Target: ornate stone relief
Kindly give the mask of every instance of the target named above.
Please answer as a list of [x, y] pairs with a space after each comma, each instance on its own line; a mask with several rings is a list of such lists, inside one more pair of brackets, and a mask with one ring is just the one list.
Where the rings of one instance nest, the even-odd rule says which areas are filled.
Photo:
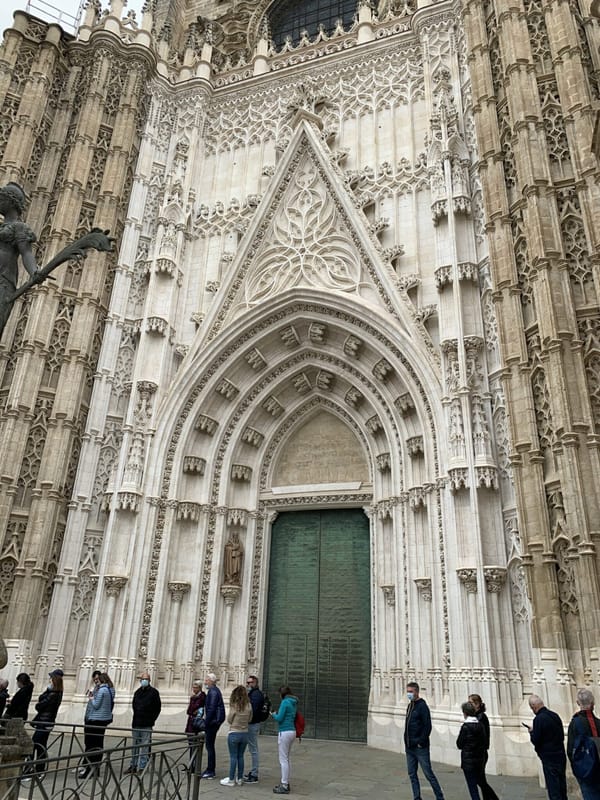
[[0, 615], [8, 612], [13, 588], [16, 568], [20, 560], [27, 525], [27, 521], [11, 517], [7, 527], [7, 531], [0, 557]]
[[361, 266], [356, 253], [343, 230], [335, 205], [325, 186], [319, 179], [318, 173], [308, 162], [292, 177], [292, 187], [287, 196], [284, 206], [280, 208], [274, 220], [269, 245], [262, 251], [246, 279], [245, 288], [245, 300], [249, 307], [261, 302], [273, 295], [294, 286], [306, 286], [344, 292], [357, 293], [361, 276]]

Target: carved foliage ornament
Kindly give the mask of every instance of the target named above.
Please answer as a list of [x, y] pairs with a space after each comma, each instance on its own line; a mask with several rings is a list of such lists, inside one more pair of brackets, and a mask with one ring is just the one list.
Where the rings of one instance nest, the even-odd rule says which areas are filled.
[[335, 206], [316, 170], [310, 163], [306, 162], [303, 168], [295, 174], [289, 194], [277, 213], [268, 245], [259, 256], [246, 284], [246, 304], [252, 306], [282, 291], [299, 286], [317, 287], [346, 292], [357, 292], [361, 274], [360, 262], [348, 236], [343, 233]]

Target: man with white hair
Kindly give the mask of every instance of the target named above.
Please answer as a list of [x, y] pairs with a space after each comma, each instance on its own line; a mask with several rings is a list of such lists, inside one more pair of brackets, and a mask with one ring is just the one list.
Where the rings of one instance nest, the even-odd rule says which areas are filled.
[[[593, 714], [594, 706], [594, 696], [589, 689], [578, 689], [576, 700], [580, 710], [573, 716], [568, 728], [567, 741], [567, 754], [571, 763], [573, 759], [573, 752], [576, 744], [576, 740], [580, 735], [598, 737], [600, 736], [600, 719]], [[584, 780], [575, 775], [582, 793], [583, 800], [600, 800], [600, 766], [597, 760], [594, 772]]]
[[221, 692], [217, 685], [218, 677], [213, 673], [208, 673], [205, 678], [205, 683], [207, 691], [204, 709], [205, 729], [205, 745], [207, 756], [207, 766], [200, 778], [211, 779], [215, 778], [216, 764], [215, 741], [219, 728], [225, 719], [225, 711], [224, 704]]
[[549, 800], [567, 800], [566, 769], [566, 757], [564, 745], [564, 727], [561, 719], [556, 713], [547, 708], [542, 700], [538, 695], [532, 694], [529, 699], [529, 705], [535, 716], [532, 726], [526, 726], [530, 734], [530, 739], [541, 761]]

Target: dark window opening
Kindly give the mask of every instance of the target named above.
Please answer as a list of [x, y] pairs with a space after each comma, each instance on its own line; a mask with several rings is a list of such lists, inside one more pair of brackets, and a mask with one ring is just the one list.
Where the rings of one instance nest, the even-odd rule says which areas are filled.
[[278, 49], [282, 47], [288, 36], [294, 45], [300, 41], [302, 32], [306, 30], [311, 40], [318, 34], [320, 24], [329, 36], [335, 29], [340, 19], [345, 30], [352, 24], [357, 8], [357, 0], [308, 0], [299, 3], [295, 0], [279, 0], [271, 6], [268, 14], [271, 34], [272, 39]]

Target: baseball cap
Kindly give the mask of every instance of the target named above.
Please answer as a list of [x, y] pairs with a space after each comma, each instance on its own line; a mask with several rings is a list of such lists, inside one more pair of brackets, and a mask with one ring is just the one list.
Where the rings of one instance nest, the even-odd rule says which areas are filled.
[[49, 675], [51, 677], [64, 677], [64, 673], [62, 669], [58, 668], [50, 672]]

